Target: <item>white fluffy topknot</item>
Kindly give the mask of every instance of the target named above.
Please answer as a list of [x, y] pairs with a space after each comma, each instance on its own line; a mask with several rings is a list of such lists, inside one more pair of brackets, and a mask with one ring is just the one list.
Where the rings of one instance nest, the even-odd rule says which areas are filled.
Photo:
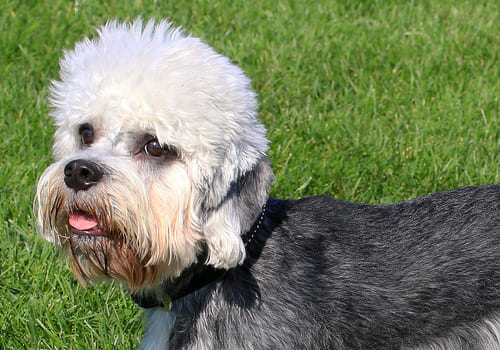
[[[234, 153], [233, 147], [239, 144], [238, 152], [245, 152], [244, 156], [233, 154], [231, 161], [243, 161], [251, 164], [237, 164], [241, 170], [250, 168], [255, 160], [267, 151], [266, 130], [256, 118], [258, 106], [256, 96], [242, 70], [199, 39], [185, 34], [166, 20], [158, 22], [151, 20], [145, 24], [140, 18], [130, 23], [124, 23], [114, 20], [99, 28], [95, 39], [86, 39], [76, 44], [74, 50], [66, 51], [60, 62], [60, 81], [52, 81], [50, 100], [53, 110], [52, 115], [58, 128], [54, 153], [56, 159], [74, 151], [68, 149], [69, 137], [63, 141], [65, 131], [73, 131], [82, 123], [108, 121], [119, 133], [120, 128], [137, 127], [154, 132], [160, 140], [181, 148], [185, 153], [197, 153], [208, 166], [222, 166], [213, 163], [215, 159], [207, 154], [220, 147]], [[58, 143], [64, 145], [63, 149], [58, 149]]]

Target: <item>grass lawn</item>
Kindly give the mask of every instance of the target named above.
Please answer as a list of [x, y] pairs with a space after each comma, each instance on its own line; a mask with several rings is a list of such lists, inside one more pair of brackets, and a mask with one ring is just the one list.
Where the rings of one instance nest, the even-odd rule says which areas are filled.
[[139, 343], [142, 330], [142, 317], [123, 289], [117, 284], [80, 287], [57, 252], [33, 232], [32, 201], [36, 180], [49, 163], [53, 128], [47, 113], [47, 84], [57, 76], [59, 55], [108, 19], [168, 17], [231, 58], [246, 71], [260, 97], [261, 118], [268, 128], [272, 143], [270, 155], [277, 178], [271, 196], [288, 199], [321, 193], [358, 202], [385, 203], [407, 199], [426, 193], [469, 185], [500, 182], [500, 146], [499, 5], [492, 1], [284, 1], [280, 0], [162, 1], [23, 1], [3, 0], [0, 11], [0, 257], [0, 349], [132, 349]]

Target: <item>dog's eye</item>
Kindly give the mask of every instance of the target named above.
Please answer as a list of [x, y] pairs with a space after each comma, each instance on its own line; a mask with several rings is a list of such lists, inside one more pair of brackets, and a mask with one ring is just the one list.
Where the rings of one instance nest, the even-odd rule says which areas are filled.
[[158, 157], [163, 155], [164, 153], [163, 147], [161, 146], [159, 142], [155, 140], [152, 140], [145, 144], [145, 145], [144, 149], [145, 153], [151, 156]]
[[168, 156], [173, 157], [177, 157], [177, 153], [175, 149], [172, 147], [166, 146], [162, 146], [157, 139], [153, 139], [151, 140], [145, 144], [144, 148], [144, 152], [150, 156], [155, 157], [166, 157]]
[[94, 139], [94, 132], [93, 128], [89, 125], [87, 124], [83, 124], [85, 125], [80, 126], [79, 132], [81, 139], [82, 144], [87, 146], [93, 143]]

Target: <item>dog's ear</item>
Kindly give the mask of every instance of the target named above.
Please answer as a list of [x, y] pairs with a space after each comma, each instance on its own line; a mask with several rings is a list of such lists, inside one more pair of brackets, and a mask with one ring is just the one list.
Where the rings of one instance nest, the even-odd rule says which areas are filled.
[[[233, 181], [227, 181], [222, 170], [218, 171], [212, 182], [211, 191], [207, 195], [203, 210], [207, 215], [204, 221], [203, 233], [208, 249], [207, 263], [216, 267], [225, 268], [231, 268], [242, 262], [245, 257], [245, 248], [241, 236], [250, 229], [259, 216], [262, 208], [268, 198], [270, 188], [275, 179], [267, 156], [263, 155], [253, 167], [246, 171], [237, 173]], [[220, 193], [225, 194], [221, 199]]]

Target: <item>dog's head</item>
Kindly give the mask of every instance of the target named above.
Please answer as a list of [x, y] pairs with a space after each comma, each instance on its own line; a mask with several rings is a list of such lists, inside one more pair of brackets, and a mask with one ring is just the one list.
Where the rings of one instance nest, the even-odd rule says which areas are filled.
[[125, 281], [131, 289], [154, 284], [166, 278], [173, 277], [196, 261], [201, 249], [207, 249], [207, 263], [217, 267], [230, 268], [241, 262], [245, 254], [241, 234], [249, 230], [266, 200], [274, 177], [266, 156], [268, 142], [265, 128], [257, 119], [257, 100], [248, 80], [240, 69], [197, 38], [185, 35], [165, 21], [157, 23], [137, 20], [130, 24], [111, 22], [99, 29], [97, 38], [80, 42], [61, 59], [60, 80], [52, 83], [50, 100], [56, 129], [53, 151], [55, 162], [45, 170], [38, 183], [35, 204], [38, 230], [42, 236], [67, 251], [73, 269], [80, 280], [96, 281], [106, 276]]

